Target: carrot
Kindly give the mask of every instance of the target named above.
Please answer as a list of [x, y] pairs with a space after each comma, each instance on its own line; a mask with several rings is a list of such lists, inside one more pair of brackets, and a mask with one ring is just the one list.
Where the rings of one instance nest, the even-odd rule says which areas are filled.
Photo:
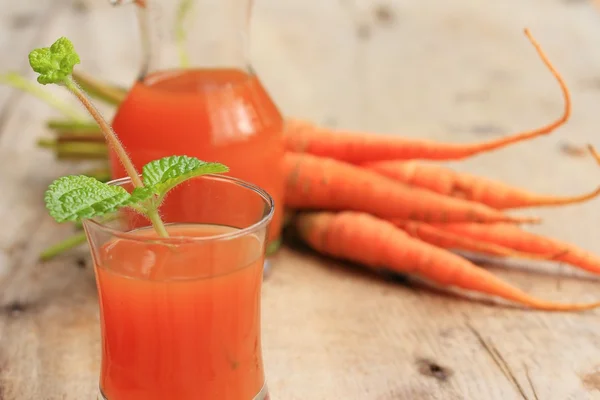
[[511, 186], [502, 182], [457, 171], [434, 164], [411, 161], [383, 161], [374, 163], [366, 163], [363, 167], [405, 184], [426, 189], [449, 196], [457, 197], [484, 204], [497, 209], [504, 209], [526, 207], [555, 206], [573, 204], [584, 202], [594, 198], [600, 195], [600, 186], [591, 192], [573, 196], [557, 196], [536, 194], [529, 191]]
[[448, 249], [456, 249], [497, 256], [533, 259], [549, 259], [558, 255], [554, 253], [544, 255], [533, 255], [529, 253], [524, 253], [502, 246], [496, 244], [483, 242], [446, 231], [438, 227], [425, 223], [414, 221], [390, 220], [394, 225], [413, 237], [435, 246]]
[[563, 304], [546, 301], [533, 297], [501, 280], [487, 271], [452, 253], [412, 238], [389, 222], [364, 213], [342, 212], [338, 214], [326, 212], [299, 214], [297, 221], [298, 235], [315, 250], [329, 256], [363, 264], [373, 269], [388, 268], [398, 273], [416, 274], [443, 286], [451, 286], [499, 297], [532, 308], [551, 311], [585, 310], [600, 306], [600, 302], [584, 304]]
[[540, 46], [526, 28], [525, 33], [535, 48], [539, 56], [558, 82], [564, 98], [564, 107], [563, 114], [556, 120], [542, 127], [532, 130], [516, 133], [505, 137], [484, 142], [466, 144], [452, 143], [442, 143], [433, 141], [376, 135], [359, 132], [332, 131], [325, 128], [320, 128], [306, 121], [295, 119], [288, 119], [285, 137], [285, 146], [288, 151], [307, 153], [336, 159], [356, 164], [378, 161], [400, 159], [458, 160], [494, 150], [513, 144], [548, 134], [567, 122], [571, 113], [571, 103], [569, 91], [563, 79], [550, 62]]
[[563, 262], [579, 268], [596, 274], [600, 274], [600, 257], [597, 256], [573, 244], [546, 237], [540, 235], [525, 231], [514, 225], [501, 223], [484, 225], [465, 223], [457, 224], [434, 224], [432, 225], [447, 232], [459, 235], [463, 237], [483, 242], [490, 243], [510, 248], [516, 251], [533, 254], [556, 254], [553, 260]]
[[588, 144], [587, 147], [593, 157], [597, 163], [599, 166], [600, 164], [600, 153], [596, 150], [594, 146], [590, 144]]
[[285, 153], [283, 166], [286, 179], [285, 205], [292, 208], [364, 211], [385, 218], [442, 222], [536, 222], [537, 218], [509, 216], [499, 211], [477, 203], [445, 196], [422, 189], [412, 188], [362, 168], [335, 160], [305, 154]]

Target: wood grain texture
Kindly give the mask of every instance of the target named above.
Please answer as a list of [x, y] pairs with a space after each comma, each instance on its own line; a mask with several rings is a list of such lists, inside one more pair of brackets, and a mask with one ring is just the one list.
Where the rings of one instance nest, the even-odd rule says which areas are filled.
[[[365, 0], [314, 1], [258, 0], [254, 9], [252, 52], [255, 67], [285, 114], [308, 118], [330, 126], [462, 142], [529, 128], [553, 119], [561, 110], [560, 92], [521, 32], [528, 26], [568, 81], [575, 101], [572, 121], [552, 136], [451, 165], [540, 191], [569, 194], [596, 187], [600, 173], [589, 157], [573, 157], [561, 150], [563, 143], [579, 146], [596, 140], [600, 99], [600, 15], [590, 2], [529, 0], [480, 3], [474, 0], [369, 1]], [[583, 314], [547, 314], [493, 306], [426, 289], [413, 280], [402, 285], [290, 245], [276, 256], [274, 272], [265, 284], [263, 301], [264, 355], [272, 398], [289, 400], [512, 399], [574, 400], [600, 398], [600, 322], [597, 311]], [[52, 178], [84, 166], [59, 164], [47, 153], [35, 148], [35, 139], [44, 133], [43, 121], [56, 113], [35, 99], [0, 86], [0, 221], [0, 400], [75, 400], [95, 398], [100, 348], [94, 276], [89, 266], [80, 267], [87, 254], [85, 248], [43, 266], [36, 261], [39, 250], [68, 234], [71, 228], [54, 224], [42, 208], [42, 193]], [[0, 0], [0, 55], [0, 70], [26, 70], [26, 53], [34, 46], [48, 45], [61, 34], [72, 38], [81, 54], [83, 69], [126, 85], [137, 73], [136, 28], [132, 10], [111, 8], [105, 2], [41, 0], [20, 1]], [[520, 265], [489, 267], [497, 274], [538, 296], [562, 301], [598, 299], [600, 282], [561, 266], [526, 268]], [[530, 229], [577, 243], [598, 253], [598, 200], [579, 206], [533, 211], [545, 219], [544, 224]], [[57, 89], [55, 94], [70, 101], [68, 95]], [[99, 31], [110, 23], [116, 28]]]
[[[29, 68], [26, 57], [29, 47], [42, 35], [55, 14], [60, 7], [60, 1], [53, 2], [46, 0], [26, 0], [17, 2], [4, 1], [0, 4], [2, 12], [0, 14], [0, 49], [3, 55], [0, 73], [12, 71], [19, 72], [26, 72]], [[8, 117], [13, 110], [16, 103], [23, 94], [15, 90], [7, 90], [3, 88], [0, 92], [0, 134]], [[56, 9], [51, 5], [56, 4]]]

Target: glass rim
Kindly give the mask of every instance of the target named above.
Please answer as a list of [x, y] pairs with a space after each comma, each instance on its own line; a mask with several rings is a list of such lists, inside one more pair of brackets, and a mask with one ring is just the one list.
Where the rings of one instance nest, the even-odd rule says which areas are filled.
[[[275, 205], [273, 200], [269, 193], [260, 187], [244, 180], [230, 176], [215, 174], [205, 174], [191, 179], [200, 179], [209, 178], [216, 181], [221, 181], [239, 186], [251, 191], [262, 198], [269, 210], [256, 222], [243, 228], [240, 228], [233, 232], [206, 236], [177, 236], [150, 238], [135, 234], [134, 231], [125, 231], [113, 228], [92, 218], [82, 220], [83, 224], [89, 223], [102, 230], [118, 238], [123, 239], [140, 242], [167, 243], [171, 243], [176, 241], [180, 243], [205, 242], [234, 239], [251, 234], [265, 227], [270, 221], [274, 215]], [[132, 181], [131, 177], [125, 177], [105, 182], [109, 185], [116, 185], [121, 186]], [[148, 227], [152, 227], [151, 223]]]

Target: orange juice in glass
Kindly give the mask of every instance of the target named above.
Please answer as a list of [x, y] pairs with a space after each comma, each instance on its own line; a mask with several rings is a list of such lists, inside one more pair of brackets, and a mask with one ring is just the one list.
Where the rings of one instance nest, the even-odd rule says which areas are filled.
[[[260, 318], [260, 300], [266, 240], [275, 205], [268, 193], [254, 185], [232, 177], [213, 175], [204, 175], [189, 180], [172, 190], [161, 207], [161, 216], [169, 233], [169, 238], [158, 237], [145, 218], [121, 209], [112, 219], [84, 219], [83, 223], [91, 249], [96, 273], [102, 337], [102, 361], [100, 383], [102, 399], [111, 400], [217, 399], [222, 400], [255, 400], [268, 399], [262, 360]], [[130, 177], [110, 182], [131, 191]], [[183, 202], [193, 205], [181, 208]]]
[[[270, 194], [277, 205], [266, 245], [274, 250], [279, 243], [283, 212], [283, 179], [281, 166], [283, 155], [282, 131], [283, 119], [278, 109], [248, 61], [248, 29], [252, 0], [196, 0], [192, 1], [147, 0], [144, 7], [139, 7], [139, 18], [144, 55], [142, 70], [135, 84], [117, 111], [112, 124], [136, 167], [140, 168], [149, 161], [171, 155], [187, 155], [207, 161], [218, 160], [230, 168], [230, 175], [260, 186]], [[110, 153], [113, 179], [127, 176], [115, 154]], [[189, 7], [181, 9], [186, 3]]]

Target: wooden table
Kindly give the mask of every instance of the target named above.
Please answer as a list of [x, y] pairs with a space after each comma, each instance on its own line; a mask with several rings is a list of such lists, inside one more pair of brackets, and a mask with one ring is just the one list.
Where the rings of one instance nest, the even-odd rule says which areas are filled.
[[[538, 126], [556, 117], [561, 111], [560, 91], [521, 32], [528, 25], [570, 85], [573, 96], [573, 117], [569, 124], [551, 136], [451, 165], [543, 192], [569, 194], [588, 190], [600, 182], [600, 172], [591, 159], [566, 150], [598, 139], [600, 92], [600, 17], [589, 1], [547, 0], [484, 2], [469, 0], [372, 1], [354, 0], [322, 1], [258, 0], [255, 9], [252, 36], [254, 65], [285, 114], [308, 118], [324, 125], [458, 142], [486, 139], [516, 130]], [[597, 313], [557, 314], [522, 311], [473, 302], [411, 285], [397, 284], [286, 246], [277, 257], [275, 270], [264, 286], [264, 354], [272, 397], [285, 400], [508, 399], [600, 399], [600, 320]], [[48, 152], [36, 148], [35, 139], [44, 133], [43, 120], [57, 113], [35, 98], [0, 86], [0, 281], [0, 399], [93, 399], [97, 385], [99, 354], [99, 329], [94, 278], [83, 249], [44, 265], [35, 261], [40, 250], [71, 233], [69, 226], [58, 226], [45, 214], [41, 194], [52, 179], [80, 167], [57, 163]], [[82, 57], [83, 70], [129, 85], [140, 62], [135, 43], [136, 25], [131, 8], [116, 10], [99, 1], [33, 0], [0, 0], [0, 70], [28, 71], [26, 55], [32, 48], [47, 45], [63, 34], [73, 39]], [[598, 299], [600, 285], [595, 280], [561, 266], [527, 269], [489, 268], [533, 294], [560, 301]], [[598, 251], [598, 200], [578, 206], [530, 211], [545, 218], [544, 224], [531, 229]], [[46, 88], [71, 102], [70, 97], [58, 88]]]

